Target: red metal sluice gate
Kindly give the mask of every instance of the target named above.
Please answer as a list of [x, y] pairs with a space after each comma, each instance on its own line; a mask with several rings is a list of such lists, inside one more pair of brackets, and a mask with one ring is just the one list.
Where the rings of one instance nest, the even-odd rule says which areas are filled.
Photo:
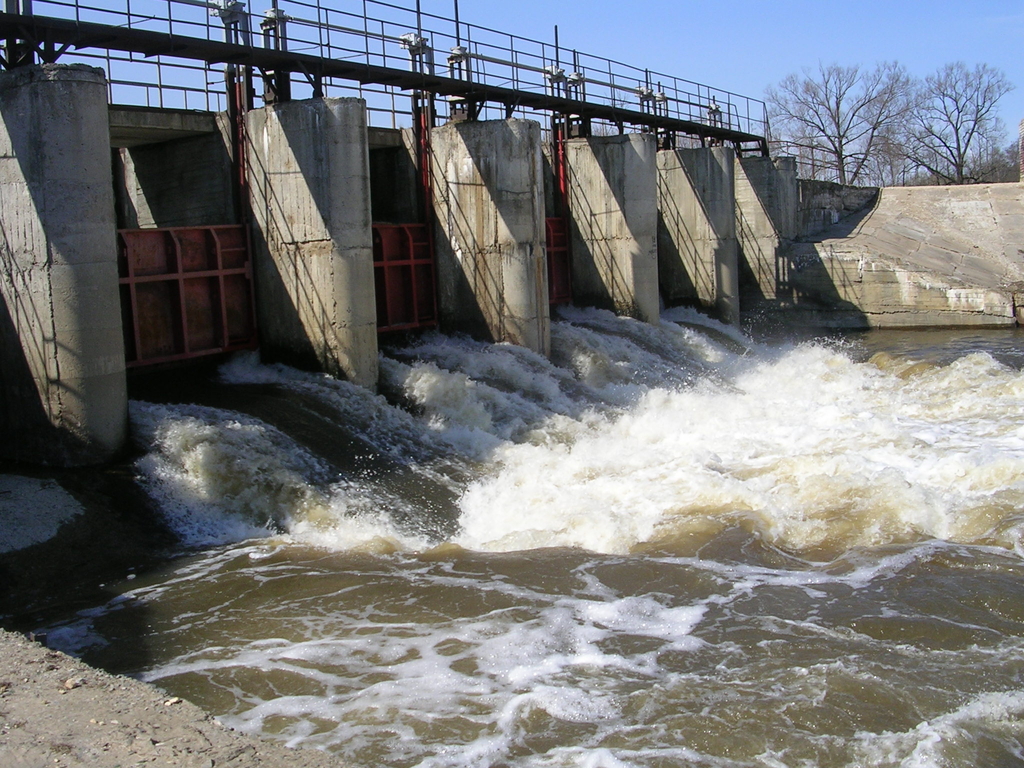
[[571, 269], [569, 251], [567, 224], [563, 217], [546, 218], [546, 240], [549, 304], [554, 305], [570, 304], [572, 299], [571, 282]]
[[405, 330], [434, 326], [437, 322], [435, 267], [432, 244], [426, 224], [373, 224], [374, 270], [378, 332]]
[[249, 249], [244, 226], [229, 225], [197, 228], [167, 228], [119, 231], [119, 271], [127, 366], [134, 367], [184, 360], [206, 355], [255, 348], [257, 343]]

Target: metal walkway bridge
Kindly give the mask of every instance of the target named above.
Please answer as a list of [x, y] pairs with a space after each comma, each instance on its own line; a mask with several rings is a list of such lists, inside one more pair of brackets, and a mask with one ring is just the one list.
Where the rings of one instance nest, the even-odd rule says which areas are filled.
[[554, 43], [533, 40], [462, 22], [455, 0], [451, 18], [377, 0], [277, 0], [263, 13], [232, 0], [6, 0], [0, 17], [0, 39], [6, 40], [0, 64], [8, 69], [37, 61], [86, 62], [106, 69], [112, 103], [211, 110], [227, 108], [231, 90], [214, 73], [214, 65], [226, 65], [230, 80], [236, 72], [257, 70], [264, 81], [264, 100], [278, 101], [300, 96], [359, 95], [366, 98], [371, 125], [389, 120], [393, 126], [411, 110], [401, 92], [446, 98], [453, 119], [511, 115], [539, 111], [573, 121], [584, 134], [594, 122], [622, 130], [626, 125], [657, 133], [668, 147], [681, 137], [694, 143], [726, 143], [743, 153], [767, 154], [768, 125], [763, 101], [559, 46], [557, 27]]

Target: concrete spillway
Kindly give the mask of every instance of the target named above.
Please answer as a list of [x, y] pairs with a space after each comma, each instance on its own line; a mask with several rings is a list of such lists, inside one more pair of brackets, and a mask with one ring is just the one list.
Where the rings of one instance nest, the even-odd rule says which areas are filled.
[[1024, 188], [1019, 184], [993, 184], [955, 187], [914, 187], [882, 189], [874, 206], [841, 221], [823, 231], [785, 245], [786, 282], [793, 308], [811, 314], [830, 325], [858, 325], [868, 327], [975, 325], [1012, 325], [1016, 319], [1017, 298], [1024, 287]]

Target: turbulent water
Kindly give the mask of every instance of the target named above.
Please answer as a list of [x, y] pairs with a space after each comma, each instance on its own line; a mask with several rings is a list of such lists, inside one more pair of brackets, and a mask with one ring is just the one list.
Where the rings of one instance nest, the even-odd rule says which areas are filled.
[[761, 344], [683, 311], [652, 327], [596, 311], [573, 311], [554, 325], [551, 361], [519, 348], [433, 335], [383, 356], [380, 396], [336, 380], [239, 358], [221, 368], [217, 405], [132, 403], [133, 430], [145, 449], [138, 476], [187, 546], [168, 567], [117, 585], [117, 598], [49, 629], [54, 642], [194, 700], [234, 728], [337, 753], [351, 766], [1007, 766], [1024, 764], [1024, 380], [1019, 334], [870, 336], [855, 341]]

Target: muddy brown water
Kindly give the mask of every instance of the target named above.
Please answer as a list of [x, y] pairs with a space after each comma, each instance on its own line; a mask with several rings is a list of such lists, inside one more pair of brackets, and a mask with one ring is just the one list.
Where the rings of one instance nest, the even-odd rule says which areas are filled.
[[319, 376], [237, 359], [191, 403], [135, 401], [132, 420], [139, 442], [136, 485], [183, 542], [170, 557], [104, 583], [102, 599], [46, 614], [50, 642], [101, 666], [140, 677], [197, 703], [234, 727], [295, 745], [317, 746], [364, 766], [1007, 766], [1024, 764], [1024, 355], [1019, 331], [878, 332], [829, 340], [754, 342], [688, 315], [658, 330], [596, 312], [576, 312], [555, 326], [553, 364], [515, 348], [433, 336], [383, 358], [386, 398]]

